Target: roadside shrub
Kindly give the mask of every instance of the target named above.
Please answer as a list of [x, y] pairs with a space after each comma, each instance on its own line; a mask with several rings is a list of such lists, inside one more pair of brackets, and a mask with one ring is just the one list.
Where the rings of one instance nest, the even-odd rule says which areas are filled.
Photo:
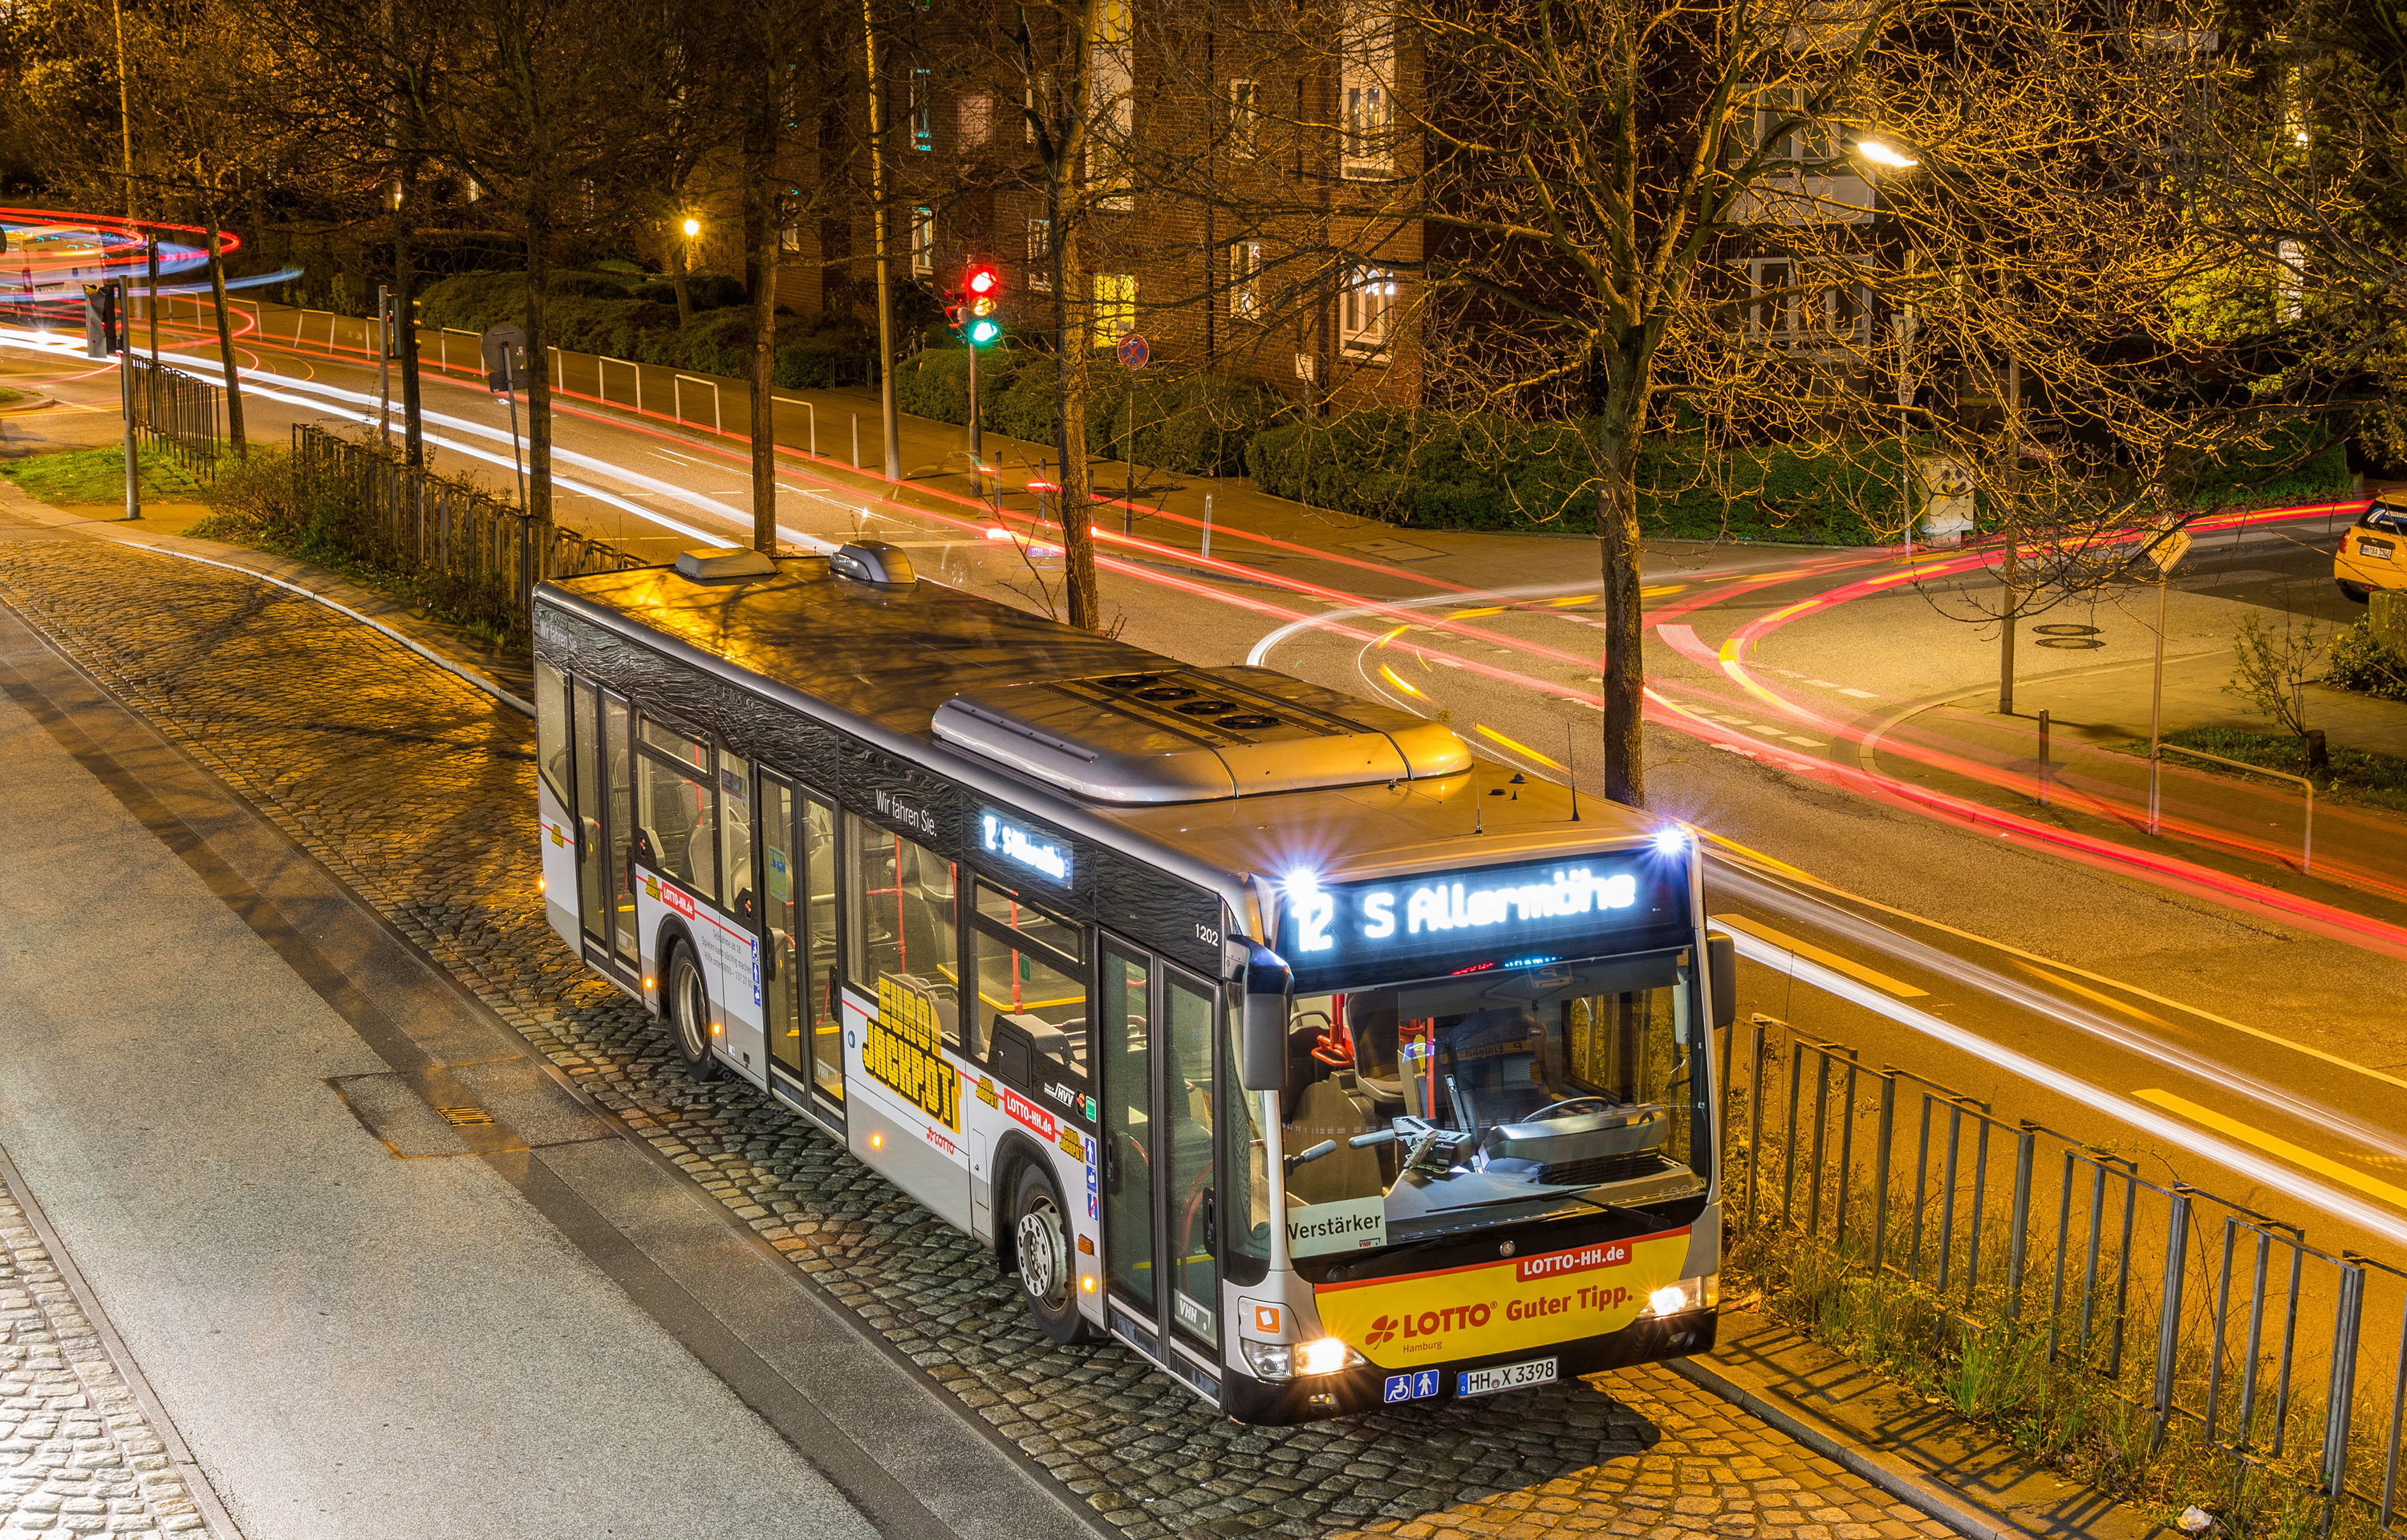
[[2181, 499], [2202, 508], [2272, 506], [2320, 501], [2350, 491], [2355, 484], [2347, 466], [2346, 444], [2332, 441], [2328, 425], [2319, 422], [2285, 425], [2269, 431], [2263, 448], [2227, 450], [2188, 477], [2180, 487]]
[[[1372, 407], [1324, 419], [1272, 427], [1252, 438], [1246, 467], [1267, 492], [1389, 522], [1432, 528], [1552, 530], [1583, 534], [1592, 529], [1597, 484], [1588, 443], [1581, 425], [1529, 422], [1491, 416]], [[1866, 543], [1899, 526], [1899, 450], [1888, 441], [1849, 441], [1819, 450], [1779, 445], [1713, 449], [1702, 433], [1644, 444], [1636, 472], [1641, 523], [1650, 533], [1695, 538], [1735, 537], [1849, 544]]]
[[2329, 649], [2329, 666], [2324, 681], [2333, 685], [2387, 699], [2407, 701], [2407, 657], [2386, 646], [2373, 631], [2370, 619], [2361, 619], [2334, 634]]

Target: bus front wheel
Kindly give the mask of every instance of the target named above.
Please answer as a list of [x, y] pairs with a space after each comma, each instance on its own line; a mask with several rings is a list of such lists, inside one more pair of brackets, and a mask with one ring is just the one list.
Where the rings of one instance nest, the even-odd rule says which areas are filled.
[[670, 965], [667, 1001], [674, 1038], [680, 1058], [694, 1078], [705, 1081], [718, 1080], [720, 1069], [711, 1052], [707, 986], [691, 945], [675, 943]]
[[1077, 1280], [1069, 1229], [1054, 1183], [1044, 1170], [1031, 1164], [1021, 1169], [1013, 1204], [1013, 1247], [1023, 1297], [1041, 1330], [1054, 1342], [1070, 1343], [1086, 1339], [1090, 1331], [1078, 1309]]

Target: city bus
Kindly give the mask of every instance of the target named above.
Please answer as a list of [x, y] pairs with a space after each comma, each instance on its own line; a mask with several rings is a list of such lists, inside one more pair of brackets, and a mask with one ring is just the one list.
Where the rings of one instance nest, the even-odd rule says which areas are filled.
[[1044, 1333], [1061, 1342], [1114, 1337], [1236, 1420], [1288, 1424], [1396, 1403], [1470, 1397], [1705, 1349], [1715, 1341], [1719, 1230], [1715, 1034], [1732, 994], [1728, 940], [1704, 931], [1698, 853], [1683, 829], [1480, 758], [1448, 727], [1260, 667], [1196, 667], [916, 577], [903, 550], [865, 540], [817, 557], [691, 550], [669, 565], [548, 582], [534, 592], [540, 846], [549, 923], [586, 966], [643, 1003], [696, 1076], [733, 1076], [819, 1128], [925, 1207], [990, 1247]]

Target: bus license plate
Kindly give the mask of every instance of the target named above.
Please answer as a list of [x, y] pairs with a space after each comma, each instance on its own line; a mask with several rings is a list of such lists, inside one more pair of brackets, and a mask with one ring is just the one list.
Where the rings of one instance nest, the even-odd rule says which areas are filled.
[[1513, 1364], [1460, 1372], [1458, 1377], [1457, 1397], [1475, 1396], [1552, 1382], [1558, 1378], [1558, 1359], [1549, 1358]]

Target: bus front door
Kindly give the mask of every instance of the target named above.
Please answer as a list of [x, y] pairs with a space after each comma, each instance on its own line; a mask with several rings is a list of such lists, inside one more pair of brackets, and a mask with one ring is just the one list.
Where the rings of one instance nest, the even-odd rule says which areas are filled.
[[[1095, 1050], [1104, 1141], [1104, 1244], [1112, 1330], [1191, 1380], [1193, 1363], [1218, 1363], [1219, 1327], [1212, 1121], [1218, 1101], [1213, 1055], [1216, 992], [1212, 984], [1109, 938], [1103, 946]], [[1183, 1363], [1171, 1343], [1189, 1348], [1193, 1357]]]

